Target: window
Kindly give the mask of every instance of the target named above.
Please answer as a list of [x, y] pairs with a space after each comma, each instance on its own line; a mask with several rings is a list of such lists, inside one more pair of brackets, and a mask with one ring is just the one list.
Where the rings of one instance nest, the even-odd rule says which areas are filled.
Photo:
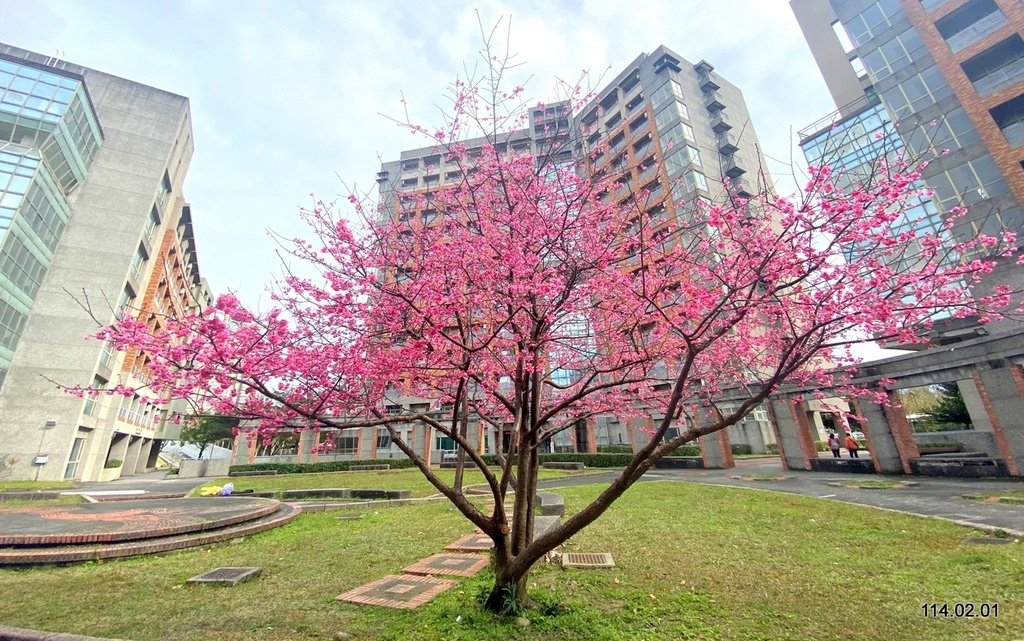
[[142, 244], [140, 244], [130, 266], [129, 272], [130, 278], [137, 280], [139, 277], [143, 266], [146, 262], [148, 258], [145, 248]]
[[654, 109], [657, 110], [674, 100], [682, 101], [683, 97], [682, 89], [677, 81], [669, 80], [652, 93], [651, 100]]
[[444, 452], [455, 451], [457, 447], [454, 439], [446, 436], [437, 436], [435, 439], [435, 450]]
[[894, 73], [901, 70], [912, 63], [931, 59], [923, 53], [924, 45], [914, 28], [910, 28], [895, 37], [880, 45], [876, 49], [865, 54], [863, 60], [872, 81], [876, 83]]
[[965, 4], [952, 11], [935, 22], [935, 27], [946, 41], [952, 52], [960, 51], [1008, 22], [993, 0], [970, 0]]
[[680, 122], [674, 126], [660, 136], [662, 150], [665, 154], [669, 154], [674, 149], [684, 146], [686, 142], [696, 143], [692, 127], [686, 123]]
[[896, 21], [902, 12], [899, 0], [881, 0], [871, 4], [863, 11], [844, 24], [849, 35], [854, 44], [858, 46], [862, 45], [870, 39], [884, 31]]
[[671, 177], [686, 168], [691, 166], [698, 167], [702, 166], [698, 150], [694, 147], [690, 145], [683, 145], [675, 150], [665, 158], [665, 166], [667, 174]]
[[390, 434], [386, 428], [378, 428], [377, 433], [377, 450], [386, 449], [390, 449], [392, 444], [392, 439]]
[[952, 206], [974, 204], [981, 200], [1004, 194], [1009, 190], [1000, 172], [990, 156], [985, 155], [935, 175], [926, 177], [927, 184], [935, 190], [935, 197], [946, 212]]
[[892, 89], [883, 93], [881, 98], [894, 117], [898, 121], [913, 113], [915, 113], [952, 95], [952, 91], [936, 65], [932, 65], [918, 74], [910, 77]]
[[151, 210], [144, 232], [145, 237], [149, 238], [153, 232], [160, 223], [160, 216], [159, 211], [155, 205], [154, 205]]
[[1018, 81], [1024, 74], [1024, 41], [1019, 34], [1015, 34], [991, 47], [962, 63], [962, 68], [975, 87], [980, 96], [986, 96], [1003, 87]]

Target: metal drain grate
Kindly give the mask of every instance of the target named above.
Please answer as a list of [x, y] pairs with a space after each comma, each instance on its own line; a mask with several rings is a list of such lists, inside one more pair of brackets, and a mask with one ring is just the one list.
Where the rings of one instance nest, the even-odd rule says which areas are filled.
[[611, 553], [564, 553], [561, 558], [563, 567], [614, 567], [614, 562]]
[[214, 569], [189, 579], [185, 582], [192, 585], [207, 584], [233, 586], [244, 581], [252, 579], [260, 575], [262, 571], [262, 567], [224, 567]]

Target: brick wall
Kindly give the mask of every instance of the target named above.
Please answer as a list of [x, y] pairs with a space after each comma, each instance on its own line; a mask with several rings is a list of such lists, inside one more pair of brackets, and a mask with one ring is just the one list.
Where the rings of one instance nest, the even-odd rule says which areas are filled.
[[1016, 83], [983, 98], [979, 96], [959, 64], [1015, 33], [1024, 33], [1024, 4], [1018, 0], [994, 0], [1008, 20], [1007, 24], [957, 53], [953, 54], [934, 25], [935, 20], [965, 4], [966, 0], [945, 3], [932, 13], [925, 11], [918, 0], [901, 0], [904, 10], [962, 105], [996, 164], [1006, 179], [1012, 194], [1018, 202], [1024, 203], [1024, 172], [1020, 163], [1024, 158], [1024, 148], [1012, 149], [989, 113], [989, 109], [1021, 94], [1024, 90], [1024, 82]]

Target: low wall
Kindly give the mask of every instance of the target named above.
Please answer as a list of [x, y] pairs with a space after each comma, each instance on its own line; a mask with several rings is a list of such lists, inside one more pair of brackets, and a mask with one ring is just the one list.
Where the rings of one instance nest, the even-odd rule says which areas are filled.
[[1003, 458], [995, 440], [993, 432], [976, 430], [964, 430], [962, 431], [934, 432], [923, 432], [915, 433], [914, 437], [918, 444], [947, 444], [958, 443], [963, 444], [966, 451], [984, 452], [992, 458]]
[[180, 464], [178, 475], [179, 478], [193, 478], [223, 476], [228, 476], [230, 461], [229, 459], [205, 459], [195, 460], [183, 459]]

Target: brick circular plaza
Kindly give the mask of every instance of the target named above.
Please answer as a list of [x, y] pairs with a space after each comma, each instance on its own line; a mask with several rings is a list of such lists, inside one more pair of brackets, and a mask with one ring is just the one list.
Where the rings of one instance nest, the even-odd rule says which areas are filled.
[[278, 511], [280, 503], [271, 499], [236, 497], [215, 497], [211, 498], [143, 500], [131, 500], [70, 505], [32, 506], [0, 508], [0, 547], [13, 547], [71, 545], [133, 541], [214, 530], [266, 517]]

